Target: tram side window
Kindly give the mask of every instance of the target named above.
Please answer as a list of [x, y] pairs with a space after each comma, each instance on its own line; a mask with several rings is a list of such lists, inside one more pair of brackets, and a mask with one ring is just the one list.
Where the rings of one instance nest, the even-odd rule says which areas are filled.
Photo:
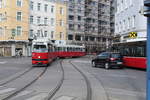
[[129, 56], [130, 52], [129, 48], [124, 48], [122, 53], [123, 53], [124, 56]]
[[139, 57], [144, 57], [145, 55], [144, 51], [145, 53], [144, 47], [137, 47], [136, 51], [137, 49], [136, 55]]

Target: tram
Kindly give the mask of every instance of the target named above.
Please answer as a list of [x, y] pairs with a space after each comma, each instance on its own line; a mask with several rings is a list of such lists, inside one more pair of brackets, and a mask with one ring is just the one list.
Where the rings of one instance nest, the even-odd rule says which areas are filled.
[[59, 57], [60, 58], [72, 57], [76, 57], [85, 56], [85, 48], [84, 46], [72, 45], [56, 45], [49, 41], [43, 40], [34, 40], [32, 44], [32, 63], [33, 67], [35, 64], [36, 66], [39, 65], [41, 66], [42, 65], [48, 66], [51, 63], [57, 58]]
[[146, 69], [147, 64], [146, 63], [146, 41], [137, 41], [135, 42], [130, 42], [118, 44], [116, 48], [119, 48], [119, 52], [123, 55], [123, 62], [124, 66], [131, 67], [135, 68]]
[[38, 41], [40, 40], [36, 41], [37, 40], [33, 41], [32, 46], [32, 63], [33, 67], [35, 65], [43, 65], [48, 66], [50, 62], [51, 63], [54, 59], [56, 59], [57, 56], [55, 52], [55, 45], [54, 45], [48, 41]]
[[57, 45], [56, 49], [57, 55], [59, 58], [72, 57], [76, 57], [85, 56], [85, 47], [84, 46], [72, 45]]

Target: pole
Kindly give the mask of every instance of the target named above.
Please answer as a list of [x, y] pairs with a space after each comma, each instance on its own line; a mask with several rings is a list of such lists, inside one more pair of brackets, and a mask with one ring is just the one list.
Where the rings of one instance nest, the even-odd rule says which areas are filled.
[[147, 17], [147, 100], [150, 100], [150, 17]]

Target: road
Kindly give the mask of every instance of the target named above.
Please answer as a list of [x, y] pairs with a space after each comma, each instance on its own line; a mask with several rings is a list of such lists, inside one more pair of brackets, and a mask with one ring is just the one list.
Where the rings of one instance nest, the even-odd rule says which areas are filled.
[[95, 68], [91, 67], [91, 57], [83, 57], [79, 58], [60, 59], [54, 62], [47, 68], [43, 67], [31, 67], [31, 58], [0, 58], [0, 100], [146, 100], [146, 71], [135, 69], [123, 68], [125, 69], [111, 69], [107, 70], [103, 68]]

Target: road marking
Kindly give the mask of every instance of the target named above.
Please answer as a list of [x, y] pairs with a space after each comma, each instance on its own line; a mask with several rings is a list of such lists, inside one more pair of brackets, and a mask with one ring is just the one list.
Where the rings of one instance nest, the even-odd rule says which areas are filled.
[[7, 62], [3, 61], [5, 62], [0, 62], [0, 64], [5, 64]]
[[42, 94], [39, 94], [30, 98], [26, 99], [27, 100], [42, 100], [46, 98], [48, 94], [44, 93], [40, 93]]
[[74, 97], [66, 96], [62, 96], [56, 99], [54, 100], [71, 100], [76, 99]]
[[9, 89], [0, 90], [0, 94], [2, 94], [10, 92], [15, 90], [17, 88], [7, 88]]

